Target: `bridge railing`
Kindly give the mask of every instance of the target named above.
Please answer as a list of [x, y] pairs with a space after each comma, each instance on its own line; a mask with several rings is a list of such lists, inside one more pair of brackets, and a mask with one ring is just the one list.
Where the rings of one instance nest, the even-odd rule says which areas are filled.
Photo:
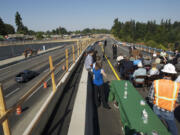
[[[129, 45], [127, 43], [119, 42], [120, 45], [129, 46], [133, 45], [134, 47], [135, 45], [135, 48], [141, 51], [147, 52], [152, 55], [155, 53], [155, 54], [160, 55], [160, 53], [164, 50], [160, 49], [154, 48], [148, 46], [142, 45], [133, 44]], [[174, 55], [174, 52], [170, 51], [164, 51], [166, 52], [166, 56], [169, 57]], [[116, 42], [118, 42], [117, 40]]]
[[[16, 102], [13, 106], [8, 109], [6, 108], [6, 104], [4, 99], [3, 90], [3, 86], [4, 85], [0, 84], [0, 125], [1, 123], [3, 128], [4, 134], [5, 135], [11, 135], [11, 133], [9, 125], [8, 119], [11, 114], [16, 111], [17, 107], [21, 106], [26, 100], [26, 99], [30, 97], [31, 94], [37, 90], [37, 88], [41, 86], [46, 80], [48, 78], [51, 76], [52, 84], [52, 91], [53, 95], [55, 93], [57, 89], [54, 72], [59, 68], [59, 66], [63, 64], [64, 62], [66, 65], [65, 67], [66, 69], [60, 77], [59, 81], [62, 78], [68, 70], [70, 65], [70, 64], [68, 61], [71, 56], [73, 60], [73, 63], [75, 63], [75, 61], [80, 55], [87, 47], [89, 45], [95, 42], [97, 40], [95, 39], [85, 39], [81, 41], [82, 42], [77, 41], [77, 45], [72, 46], [72, 52], [69, 56], [68, 49], [65, 50], [65, 59], [61, 60], [59, 63], [54, 66], [53, 65], [53, 61], [51, 56], [49, 56], [50, 71], [46, 74], [31, 88]], [[78, 57], [75, 57], [75, 53], [76, 55]]]

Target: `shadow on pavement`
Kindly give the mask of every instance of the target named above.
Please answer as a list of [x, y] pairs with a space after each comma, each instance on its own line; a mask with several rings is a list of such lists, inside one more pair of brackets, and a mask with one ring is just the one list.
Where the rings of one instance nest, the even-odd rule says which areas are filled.
[[[90, 113], [90, 112], [93, 113], [92, 118], [92, 122], [90, 122], [91, 120], [90, 116], [91, 116], [90, 114], [86, 113], [87, 117], [86, 115], [86, 119], [89, 119], [89, 121], [86, 120], [86, 122], [90, 124], [91, 123], [92, 123], [92, 127], [90, 128], [86, 128], [87, 132], [86, 130], [87, 135], [100, 135], [99, 122], [98, 114], [98, 110], [96, 109], [98, 109], [95, 104], [94, 97], [94, 89], [92, 81], [92, 75], [93, 74], [89, 73], [88, 78], [89, 80], [87, 86], [88, 84], [88, 89], [87, 93], [88, 91], [87, 96], [88, 94], [87, 99], [89, 101], [91, 101], [91, 107], [90, 105], [86, 105], [89, 107], [86, 109], [92, 109], [91, 111], [85, 110]], [[91, 130], [93, 131], [90, 131]]]
[[64, 89], [55, 106], [53, 112], [50, 116], [47, 123], [44, 128], [43, 133], [42, 131], [41, 135], [52, 135], [67, 134], [69, 126], [71, 116], [74, 103], [76, 93], [77, 93], [78, 86], [80, 79], [79, 75], [80, 75], [83, 66], [79, 67], [81, 68], [77, 68], [77, 70], [71, 75], [74, 77], [71, 77]]
[[110, 90], [109, 81], [108, 81], [104, 83], [104, 90], [106, 102], [108, 102], [108, 99]]

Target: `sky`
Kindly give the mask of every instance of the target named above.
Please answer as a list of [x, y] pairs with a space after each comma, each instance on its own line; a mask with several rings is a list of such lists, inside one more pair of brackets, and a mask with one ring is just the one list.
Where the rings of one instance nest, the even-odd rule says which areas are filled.
[[81, 30], [85, 28], [102, 28], [111, 29], [114, 19], [117, 18], [123, 22], [131, 20], [142, 22], [146, 22], [149, 20], [156, 20], [157, 24], [162, 19], [171, 19], [172, 22], [176, 21], [180, 21], [180, 0], [0, 0], [0, 16], [5, 23], [12, 24], [15, 28], [15, 14], [18, 10], [22, 18], [23, 24], [32, 30], [37, 31], [45, 31], [54, 29], [60, 26], [65, 27], [68, 31]]

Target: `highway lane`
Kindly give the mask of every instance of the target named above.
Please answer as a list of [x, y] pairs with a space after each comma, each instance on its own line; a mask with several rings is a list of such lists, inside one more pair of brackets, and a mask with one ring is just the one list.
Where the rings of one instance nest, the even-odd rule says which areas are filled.
[[[69, 54], [72, 53], [72, 49], [71, 45], [67, 45], [64, 47], [56, 50], [27, 60], [22, 62], [0, 70], [1, 74], [0, 72], [1, 77], [5, 77], [4, 78], [0, 80], [5, 83], [4, 91], [7, 107], [9, 107], [16, 103], [19, 99], [25, 93], [45, 74], [49, 71], [49, 60], [48, 56], [52, 55], [54, 65], [61, 61], [63, 58], [64, 60], [65, 50], [67, 48], [69, 48]], [[25, 125], [27, 126], [29, 121], [32, 119], [35, 114], [35, 111], [31, 112], [31, 108], [36, 108], [37, 111], [39, 106], [40, 107], [40, 105], [38, 106], [37, 104], [42, 104], [43, 102], [46, 98], [48, 94], [48, 93], [52, 92], [50, 88], [50, 86], [49, 89], [44, 89], [42, 85], [30, 96], [23, 106], [23, 108], [24, 112], [22, 113], [21, 117], [19, 117], [14, 114], [9, 119], [11, 127], [14, 132], [21, 132], [18, 130], [24, 130], [22, 129], [17, 129], [20, 125], [24, 127]], [[40, 73], [40, 75], [28, 82], [27, 83], [19, 84], [14, 81], [15, 74], [27, 68], [36, 71]], [[55, 78], [59, 78], [63, 71], [62, 72], [62, 67], [60, 66], [56, 72], [55, 70]], [[51, 81], [49, 77], [47, 82], [49, 86], [51, 85]], [[3, 73], [6, 72], [9, 74], [6, 76], [2, 75], [1, 73]], [[72, 64], [72, 57], [70, 57], [70, 64]], [[28, 120], [24, 119], [28, 114]], [[26, 123], [21, 125], [22, 121], [26, 121], [24, 122]]]
[[[3, 84], [4, 89], [4, 93], [8, 107], [14, 104], [18, 99], [20, 95], [22, 95], [31, 87], [37, 82], [39, 78], [43, 78], [42, 77], [49, 69], [49, 60], [48, 56], [50, 56], [51, 55], [53, 59], [53, 63], [55, 64], [59, 62], [64, 58], [65, 50], [65, 48], [69, 48], [69, 50], [71, 50], [71, 46], [67, 45], [66, 47], [56, 50], [52, 52], [47, 53], [43, 55], [38, 56], [33, 58], [11, 66], [7, 68], [0, 70], [1, 74], [0, 72], [1, 83]], [[40, 74], [40, 75], [30, 81], [29, 82], [20, 84], [15, 82], [15, 75], [21, 71], [26, 70], [24, 69], [28, 69], [39, 72]], [[11, 102], [7, 101], [14, 95], [16, 95], [16, 101], [13, 97], [13, 103], [10, 99]], [[17, 93], [22, 93], [18, 96], [17, 97]], [[70, 52], [71, 54], [71, 51]], [[25, 92], [22, 92], [23, 91]]]
[[[24, 59], [24, 61], [19, 62], [15, 64], [2, 69], [0, 69], [0, 79], [1, 77], [0, 81], [1, 81], [8, 77], [12, 74], [14, 74], [14, 75], [18, 73], [20, 71], [17, 71], [17, 68], [13, 73], [9, 74], [6, 74], [12, 72], [14, 69], [15, 68], [18, 66], [20, 67], [23, 66], [24, 68], [28, 68], [29, 65], [24, 64], [27, 63], [34, 63], [33, 66], [36, 66], [37, 64], [41, 64], [45, 62], [46, 61], [48, 60], [43, 60], [42, 58], [45, 57], [48, 59], [48, 56], [51, 55], [52, 55], [53, 58], [54, 56], [58, 51], [59, 50], [54, 50], [53, 52], [49, 52], [41, 55], [38, 57], [33, 57], [28, 59]], [[62, 47], [64, 47], [63, 45]]]

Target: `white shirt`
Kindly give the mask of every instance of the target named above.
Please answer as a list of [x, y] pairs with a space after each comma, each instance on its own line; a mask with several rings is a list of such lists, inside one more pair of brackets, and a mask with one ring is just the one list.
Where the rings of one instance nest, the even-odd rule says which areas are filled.
[[161, 51], [160, 56], [165, 57], [166, 57], [166, 52], [162, 52]]
[[159, 74], [159, 70], [156, 68], [151, 68], [149, 71], [149, 75], [152, 75], [150, 76], [154, 75], [158, 75]]
[[91, 69], [92, 68], [91, 65], [93, 64], [93, 60], [92, 56], [88, 54], [88, 55], [85, 60], [85, 68], [87, 69]]

